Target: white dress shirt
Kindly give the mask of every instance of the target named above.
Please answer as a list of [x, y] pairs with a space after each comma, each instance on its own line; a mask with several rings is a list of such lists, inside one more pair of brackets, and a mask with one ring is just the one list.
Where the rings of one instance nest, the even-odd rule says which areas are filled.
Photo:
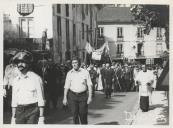
[[74, 92], [80, 93], [86, 91], [89, 86], [92, 86], [92, 84], [89, 72], [86, 70], [81, 68], [80, 67], [78, 71], [73, 70], [75, 69], [70, 70], [67, 74], [64, 88], [69, 89]]
[[17, 105], [25, 105], [34, 103], [38, 102], [38, 106], [44, 106], [44, 94], [43, 85], [41, 77], [34, 73], [35, 72], [28, 71], [26, 75], [22, 75], [22, 74], [13, 80], [12, 87], [12, 107], [17, 107]]

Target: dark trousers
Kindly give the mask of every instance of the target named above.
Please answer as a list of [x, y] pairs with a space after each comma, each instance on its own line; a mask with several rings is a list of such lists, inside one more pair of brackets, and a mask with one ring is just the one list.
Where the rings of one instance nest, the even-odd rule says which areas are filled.
[[149, 109], [149, 96], [140, 96], [140, 107], [143, 112], [147, 112]]
[[124, 79], [124, 82], [123, 87], [125, 92], [130, 91], [131, 85], [130, 80]]
[[105, 93], [106, 97], [111, 97], [112, 89], [112, 85], [110, 84], [106, 84], [105, 89]]
[[73, 123], [76, 124], [88, 124], [87, 116], [88, 114], [88, 106], [87, 101], [88, 97], [87, 92], [82, 93], [78, 94], [75, 93], [71, 91], [69, 91], [68, 95], [68, 99], [70, 107], [73, 117]]
[[37, 103], [33, 104], [31, 104], [26, 106], [20, 105], [16, 108], [16, 124], [36, 124], [38, 123], [39, 115], [39, 109]]
[[93, 85], [92, 88], [92, 94], [93, 98], [95, 95], [95, 90], [96, 86], [95, 88], [96, 83], [96, 79], [91, 79]]

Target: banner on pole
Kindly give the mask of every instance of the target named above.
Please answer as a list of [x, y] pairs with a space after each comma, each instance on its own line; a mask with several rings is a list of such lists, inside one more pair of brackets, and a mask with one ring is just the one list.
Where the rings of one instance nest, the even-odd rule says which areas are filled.
[[95, 60], [101, 60], [101, 55], [103, 55], [99, 53], [101, 52], [94, 51], [93, 53], [92, 51], [92, 59]]
[[90, 43], [87, 42], [85, 48], [86, 52], [89, 54], [93, 52], [94, 50], [90, 44]]

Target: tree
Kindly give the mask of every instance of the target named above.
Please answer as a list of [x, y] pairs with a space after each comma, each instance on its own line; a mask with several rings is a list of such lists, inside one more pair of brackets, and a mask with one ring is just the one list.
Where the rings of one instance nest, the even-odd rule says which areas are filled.
[[131, 9], [130, 10], [132, 14], [133, 15], [135, 20], [139, 23], [143, 24], [145, 28], [144, 30], [144, 34], [149, 34], [151, 29], [155, 27], [160, 27], [165, 29], [166, 45], [169, 50], [169, 5], [132, 5]]

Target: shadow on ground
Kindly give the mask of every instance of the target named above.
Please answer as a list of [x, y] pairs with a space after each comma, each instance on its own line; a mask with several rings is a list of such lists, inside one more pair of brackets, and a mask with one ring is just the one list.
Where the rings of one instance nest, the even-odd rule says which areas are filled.
[[157, 125], [169, 125], [169, 108], [170, 107], [166, 106], [164, 107], [163, 108], [163, 109], [159, 115], [160, 115], [164, 116], [162, 118], [158, 118], [157, 121]]
[[[126, 96], [127, 95], [122, 94], [118, 94], [113, 96], [112, 98], [108, 99], [106, 99], [104, 94], [102, 93], [104, 92], [97, 92], [92, 102], [89, 106], [89, 110], [93, 111], [98, 110], [98, 114], [97, 112], [93, 113], [94, 112], [89, 112], [89, 115], [94, 118], [99, 118], [104, 116], [103, 114], [99, 112], [100, 110], [104, 111], [106, 109], [111, 109], [116, 106], [114, 105], [117, 104], [117, 105], [123, 102], [120, 101], [120, 98], [122, 98]], [[57, 108], [55, 109], [50, 109], [49, 113], [46, 117], [45, 123], [48, 124], [71, 124], [72, 120], [72, 116], [70, 110], [71, 109], [63, 109], [62, 100], [62, 96], [57, 103]], [[4, 120], [5, 118], [4, 124], [9, 124], [10, 122], [11, 112], [5, 112], [4, 115]], [[118, 122], [104, 122], [103, 123], [99, 123], [101, 126], [102, 124], [109, 125], [118, 125]], [[118, 100], [115, 98], [118, 97]]]
[[149, 110], [153, 110], [157, 108], [163, 107], [163, 104], [154, 104], [156, 105], [151, 105], [149, 108]]
[[104, 123], [99, 123], [95, 125], [121, 125], [117, 122], [102, 122]]

